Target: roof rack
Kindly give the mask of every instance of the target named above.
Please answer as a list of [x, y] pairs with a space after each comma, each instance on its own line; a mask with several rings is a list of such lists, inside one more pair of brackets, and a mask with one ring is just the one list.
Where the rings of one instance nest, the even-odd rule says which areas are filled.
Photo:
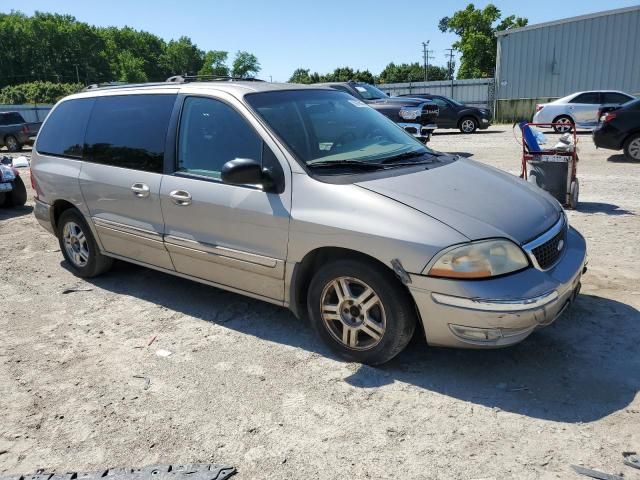
[[165, 82], [174, 83], [186, 83], [200, 81], [240, 81], [259, 82], [263, 82], [265, 81], [257, 78], [247, 78], [231, 76], [211, 75], [188, 75], [175, 75], [168, 78]]

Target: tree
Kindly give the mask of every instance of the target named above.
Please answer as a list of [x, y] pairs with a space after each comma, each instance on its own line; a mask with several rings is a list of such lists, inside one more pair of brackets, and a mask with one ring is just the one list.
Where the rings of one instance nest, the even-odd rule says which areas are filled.
[[255, 77], [261, 69], [261, 67], [256, 56], [246, 51], [237, 51], [232, 68], [234, 77], [247, 78]]
[[476, 9], [473, 4], [469, 4], [465, 9], [455, 12], [452, 17], [443, 17], [439, 23], [439, 29], [443, 32], [452, 32], [461, 37], [452, 46], [462, 54], [458, 78], [482, 78], [494, 76], [497, 44], [496, 32], [524, 26], [528, 23], [527, 19], [510, 15], [497, 24], [501, 17], [501, 12], [494, 4], [489, 4], [483, 9]]
[[[379, 74], [379, 83], [398, 83], [424, 81], [424, 67], [418, 63], [406, 64], [406, 63], [397, 65], [392, 62], [387, 65], [384, 70]], [[447, 79], [448, 71], [446, 67], [432, 65], [428, 65], [428, 77], [429, 81], [443, 80]]]
[[0, 90], [0, 104], [18, 104], [35, 103], [53, 104], [63, 97], [71, 94], [76, 93], [82, 89], [83, 85], [75, 83], [59, 83], [36, 81], [37, 82], [24, 83], [5, 87]]
[[309, 69], [297, 68], [293, 73], [288, 81], [290, 83], [305, 84], [309, 84], [313, 83]]
[[135, 56], [135, 55], [128, 50], [125, 50], [118, 53], [117, 58], [117, 77], [119, 81], [131, 83], [137, 83], [146, 82], [148, 78], [144, 70], [144, 60]]
[[182, 36], [177, 41], [173, 40], [169, 41], [164, 52], [160, 57], [160, 64], [169, 75], [188, 74], [195, 74], [200, 71], [203, 65], [204, 52], [196, 47], [188, 37]]
[[229, 76], [229, 68], [226, 64], [228, 56], [228, 52], [224, 51], [218, 51], [214, 50], [212, 51], [208, 51], [204, 56], [203, 65], [201, 69], [199, 70], [198, 75], [206, 75]]

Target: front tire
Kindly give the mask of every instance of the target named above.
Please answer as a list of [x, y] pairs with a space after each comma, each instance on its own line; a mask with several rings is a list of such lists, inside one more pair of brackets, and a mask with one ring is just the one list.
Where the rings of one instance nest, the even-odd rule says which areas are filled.
[[83, 217], [76, 209], [70, 209], [63, 212], [58, 222], [58, 236], [60, 247], [64, 257], [74, 274], [83, 278], [89, 278], [97, 276], [109, 270], [113, 263], [113, 259], [101, 254], [91, 231]]
[[624, 154], [627, 159], [631, 161], [640, 161], [640, 134], [636, 134], [628, 138], [624, 145]]
[[5, 145], [6, 145], [9, 152], [16, 152], [21, 150], [22, 146], [18, 141], [16, 137], [12, 135], [9, 135], [5, 137]]
[[556, 133], [564, 133], [571, 132], [574, 127], [574, 123], [570, 116], [563, 115], [554, 119], [552, 123], [558, 123], [562, 125], [554, 125], [553, 128]]
[[416, 322], [416, 314], [413, 300], [393, 274], [382, 267], [375, 266], [356, 260], [341, 260], [328, 263], [318, 270], [311, 281], [308, 293], [308, 310], [312, 325], [317, 335], [335, 352], [346, 360], [373, 365], [381, 364], [390, 360], [403, 350], [411, 339], [415, 330]]
[[475, 132], [478, 127], [478, 122], [472, 117], [464, 117], [459, 124], [459, 128], [462, 133], [470, 134]]

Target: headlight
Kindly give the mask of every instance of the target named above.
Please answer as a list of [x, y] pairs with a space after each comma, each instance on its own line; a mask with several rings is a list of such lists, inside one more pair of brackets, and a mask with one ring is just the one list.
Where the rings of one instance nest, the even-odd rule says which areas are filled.
[[420, 117], [422, 113], [422, 107], [413, 107], [405, 106], [400, 109], [399, 113], [400, 117], [406, 120], [414, 120]]
[[0, 180], [5, 181], [11, 181], [15, 179], [15, 175], [12, 169], [4, 165], [0, 165]]
[[471, 279], [486, 278], [518, 271], [529, 266], [529, 262], [522, 249], [509, 240], [486, 240], [463, 245], [444, 252], [436, 261], [428, 272], [429, 276], [448, 278]]

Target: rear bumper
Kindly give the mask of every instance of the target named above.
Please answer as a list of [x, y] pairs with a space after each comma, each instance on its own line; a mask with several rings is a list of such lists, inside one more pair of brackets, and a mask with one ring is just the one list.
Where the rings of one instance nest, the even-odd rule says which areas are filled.
[[42, 227], [51, 233], [55, 235], [55, 230], [52, 223], [52, 207], [48, 204], [45, 203], [35, 198], [34, 215], [35, 217]]
[[596, 147], [601, 148], [613, 150], [621, 150], [623, 147], [622, 143], [623, 139], [618, 132], [611, 131], [610, 126], [609, 128], [605, 127], [599, 127], [594, 130], [592, 134], [593, 141]]
[[463, 281], [440, 279], [412, 274], [409, 289], [415, 301], [422, 320], [428, 345], [464, 348], [492, 348], [512, 345], [521, 341], [537, 328], [550, 324], [568, 308], [580, 289], [580, 282], [586, 263], [586, 244], [584, 239], [575, 229], [570, 229], [564, 254], [559, 262], [549, 270], [545, 271], [529, 268], [521, 272], [496, 279], [473, 281]]

